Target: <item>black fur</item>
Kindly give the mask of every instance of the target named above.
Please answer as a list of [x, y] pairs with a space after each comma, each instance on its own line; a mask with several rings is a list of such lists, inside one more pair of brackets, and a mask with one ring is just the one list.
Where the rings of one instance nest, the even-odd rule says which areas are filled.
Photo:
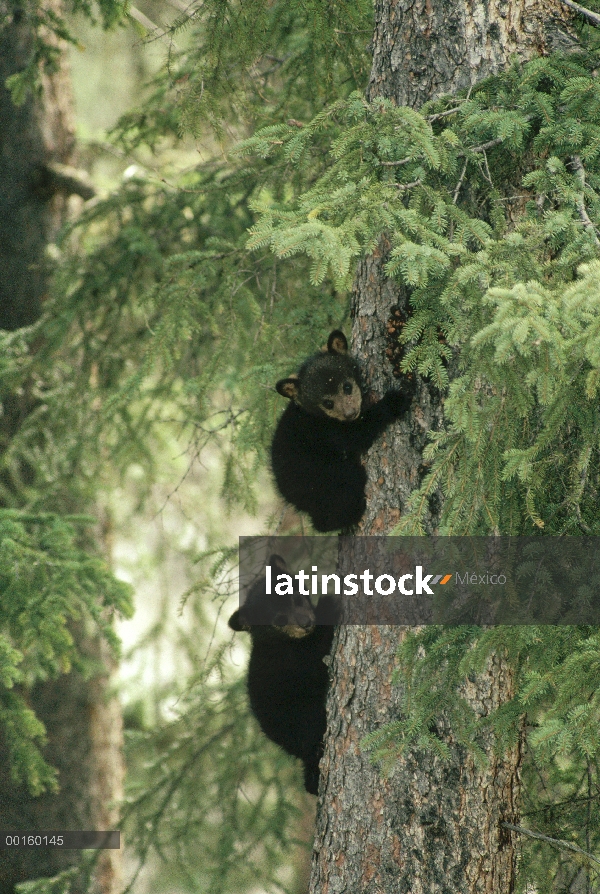
[[[318, 794], [319, 764], [323, 751], [323, 738], [326, 728], [325, 702], [329, 683], [328, 670], [322, 659], [329, 653], [333, 637], [335, 616], [334, 597], [323, 597], [314, 609], [309, 598], [298, 593], [296, 580], [294, 596], [266, 595], [265, 578], [261, 578], [250, 589], [246, 603], [230, 617], [229, 624], [233, 630], [248, 630], [252, 640], [247, 683], [251, 709], [265, 734], [288, 753], [303, 760], [305, 789], [312, 794]], [[270, 560], [275, 585], [277, 573], [289, 573], [282, 559], [273, 555]], [[291, 636], [290, 629], [299, 635]]]
[[344, 529], [358, 524], [366, 508], [365, 494], [366, 474], [360, 457], [387, 427], [406, 412], [412, 400], [409, 393], [389, 390], [380, 401], [362, 411], [356, 420], [333, 418], [321, 408], [323, 396], [336, 394], [351, 378], [357, 385], [363, 395], [358, 362], [346, 353], [347, 343], [344, 334], [337, 330], [329, 336], [327, 352], [318, 353], [304, 362], [297, 375], [277, 382], [277, 391], [292, 400], [279, 420], [272, 443], [271, 456], [275, 480], [281, 495], [298, 509], [309, 514], [315, 529], [322, 532]]

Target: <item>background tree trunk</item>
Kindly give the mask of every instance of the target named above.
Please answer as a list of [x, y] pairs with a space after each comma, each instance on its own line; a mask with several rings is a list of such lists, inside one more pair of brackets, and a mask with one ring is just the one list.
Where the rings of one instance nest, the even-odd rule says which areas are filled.
[[[448, 745], [451, 757], [446, 763], [414, 749], [395, 764], [387, 779], [360, 749], [362, 736], [399, 717], [399, 692], [390, 682], [403, 627], [341, 627], [334, 652], [322, 783], [310, 890], [316, 894], [350, 891], [386, 894], [451, 892], [507, 894], [514, 889], [514, 842], [501, 823], [518, 821], [520, 749], [496, 758], [490, 736], [485, 746], [490, 763], [484, 769], [475, 766], [471, 756], [453, 740], [452, 731], [440, 720], [436, 731]], [[374, 59], [367, 95], [371, 101], [380, 96], [417, 108], [432, 97], [461, 90], [504, 67], [515, 53], [521, 60], [574, 41], [569, 29], [570, 14], [557, 0], [463, 0], [450, 4], [441, 0], [377, 0], [373, 44]], [[420, 481], [422, 452], [428, 431], [442, 426], [442, 394], [416, 376], [414, 404], [409, 416], [389, 429], [368, 454], [368, 509], [362, 524], [363, 534], [385, 534], [396, 524], [408, 498]], [[396, 384], [386, 355], [388, 324], [394, 306], [406, 319], [409, 293], [384, 277], [388, 243], [383, 235], [377, 252], [360, 263], [355, 283], [353, 306], [353, 349], [363, 362], [367, 383], [379, 394]], [[482, 675], [468, 682], [463, 693], [478, 715], [483, 717], [512, 695], [513, 680], [507, 666], [496, 655]], [[433, 500], [426, 526], [429, 534], [435, 531], [440, 506]]]
[[31, 55], [35, 7], [0, 0], [0, 19], [4, 26], [0, 32], [0, 327], [10, 331], [32, 323], [40, 316], [43, 298], [47, 290], [47, 268], [45, 262], [45, 251], [64, 219], [65, 197], [49, 190], [48, 164], [55, 162], [72, 165], [75, 147], [72, 102], [67, 65], [50, 76], [43, 75], [43, 96], [39, 99], [29, 96], [22, 106], [15, 107], [5, 84], [6, 78], [24, 69]]
[[[53, 164], [72, 165], [75, 145], [69, 73], [65, 57], [57, 73], [42, 76], [43, 91], [39, 98], [29, 97], [21, 107], [15, 107], [4, 85], [8, 76], [23, 69], [32, 51], [32, 30], [35, 24], [36, 6], [0, 0], [0, 151], [0, 328], [14, 330], [38, 320], [48, 285], [46, 250], [65, 218], [68, 190], [52, 177]], [[16, 787], [10, 778], [6, 751], [0, 731], [0, 821], [3, 830], [98, 830], [116, 828], [123, 778], [121, 717], [117, 701], [109, 696], [109, 662], [106, 646], [80, 629], [74, 632], [83, 653], [107, 668], [106, 674], [87, 681], [76, 671], [35, 687], [28, 695], [32, 707], [46, 726], [49, 740], [44, 757], [59, 770], [60, 792], [33, 798], [24, 787]], [[77, 851], [41, 849], [3, 850], [0, 860], [0, 894], [13, 894], [16, 883], [42, 876], [51, 876], [77, 861]], [[115, 894], [121, 887], [121, 852], [104, 850], [97, 865], [92, 889], [103, 894]], [[27, 394], [4, 395], [4, 412], [0, 426], [0, 449], [12, 439], [29, 408]], [[21, 481], [5, 480], [12, 507], [22, 505]], [[51, 0], [52, 10], [59, 13], [58, 0]]]

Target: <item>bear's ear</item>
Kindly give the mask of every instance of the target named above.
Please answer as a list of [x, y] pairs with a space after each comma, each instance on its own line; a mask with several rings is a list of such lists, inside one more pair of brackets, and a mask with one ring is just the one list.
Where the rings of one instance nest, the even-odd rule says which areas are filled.
[[269, 564], [275, 573], [288, 573], [288, 567], [285, 561], [281, 556], [277, 554], [270, 555]]
[[327, 350], [329, 353], [342, 354], [348, 354], [348, 343], [344, 333], [339, 330], [334, 330], [329, 336], [327, 344]]
[[246, 630], [250, 630], [249, 629], [248, 625], [244, 624], [242, 618], [242, 612], [238, 608], [230, 618], [228, 624], [231, 629], [237, 632]]
[[280, 380], [276, 384], [276, 389], [279, 394], [291, 400], [296, 400], [299, 395], [299, 380], [298, 375], [294, 374], [287, 378]]

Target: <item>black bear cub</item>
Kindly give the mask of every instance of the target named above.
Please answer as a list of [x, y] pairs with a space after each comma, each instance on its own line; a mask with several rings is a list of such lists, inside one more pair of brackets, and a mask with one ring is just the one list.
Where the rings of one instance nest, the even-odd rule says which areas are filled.
[[315, 529], [322, 532], [337, 530], [357, 525], [366, 508], [365, 496], [366, 474], [360, 458], [387, 426], [404, 414], [410, 405], [411, 397], [406, 392], [389, 390], [379, 402], [365, 409], [363, 405], [363, 393], [358, 362], [348, 352], [348, 344], [343, 332], [336, 330], [330, 334], [326, 350], [312, 356], [303, 363], [297, 374], [277, 382], [276, 390], [290, 400], [277, 425], [271, 448], [272, 466], [276, 483], [282, 496], [298, 509], [309, 514]]
[[[329, 683], [328, 670], [322, 659], [329, 653], [333, 638], [335, 618], [335, 601], [333, 597], [324, 597], [314, 609], [308, 596], [301, 595], [295, 584], [293, 595], [266, 594], [266, 581], [263, 576], [250, 588], [246, 602], [230, 617], [229, 625], [234, 631], [247, 630], [252, 640], [247, 682], [251, 709], [265, 734], [288, 753], [303, 760], [305, 789], [312, 794], [318, 794], [319, 764], [323, 751], [323, 738], [326, 728], [325, 702]], [[273, 582], [279, 573], [289, 573], [282, 557], [274, 555], [270, 559]]]

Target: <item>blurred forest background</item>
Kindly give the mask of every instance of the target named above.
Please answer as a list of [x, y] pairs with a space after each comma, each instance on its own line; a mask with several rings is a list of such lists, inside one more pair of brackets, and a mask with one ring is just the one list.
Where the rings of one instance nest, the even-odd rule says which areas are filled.
[[[116, 578], [131, 584], [136, 614], [115, 627], [122, 642], [118, 674], [108, 684], [123, 706], [127, 777], [124, 819], [111, 813], [127, 847], [125, 871], [86, 858], [75, 871], [58, 862], [36, 866], [6, 861], [0, 875], [2, 894], [23, 877], [56, 875], [53, 882], [23, 882], [22, 891], [110, 890], [163, 891], [306, 890], [314, 815], [314, 801], [304, 793], [299, 768], [263, 737], [248, 711], [244, 677], [247, 642], [233, 643], [226, 623], [237, 602], [237, 537], [281, 525], [293, 530], [299, 519], [284, 519], [267, 470], [266, 449], [279, 406], [272, 384], [321, 343], [324, 334], [347, 319], [347, 291], [311, 283], [306, 258], [282, 267], [268, 249], [254, 255], [246, 247], [252, 202], [284, 189], [262, 162], [230, 157], [230, 149], [273, 115], [311, 117], [323, 107], [334, 84], [345, 95], [364, 84], [370, 8], [353, 8], [337, 59], [322, 52], [340, 21], [316, 8], [271, 11], [260, 3], [231, 9], [231, 19], [215, 4], [204, 24], [180, 4], [149, 3], [127, 15], [119, 4], [108, 2], [94, 11], [110, 28], [54, 4], [20, 4], [30, 30], [11, 90], [19, 109], [39, 90], [39, 70], [70, 72], [74, 98], [78, 170], [89, 174], [96, 195], [69, 197], [65, 226], [45, 248], [51, 292], [43, 295], [43, 314], [33, 325], [6, 332], [2, 347], [3, 400], [20, 408], [3, 432], [1, 549], [5, 614], [3, 684], [5, 739], [3, 822], [13, 828], [41, 827], [35, 810], [52, 796], [57, 765], [64, 804], [45, 827], [90, 817], [80, 805], [87, 792], [70, 793], [74, 745], [59, 738], [50, 720], [57, 697], [50, 681], [72, 669], [88, 680], [100, 655], [86, 643], [96, 623], [107, 637], [114, 608], [130, 615], [128, 589], [95, 571], [90, 580], [81, 546], [106, 560]], [[29, 710], [28, 686], [34, 687], [51, 746], [41, 758], [46, 735]], [[34, 555], [48, 576], [42, 583], [23, 573]], [[111, 611], [92, 605], [98, 584]], [[53, 28], [70, 38], [57, 55]], [[40, 102], [52, 103], [47, 82]], [[61, 570], [56, 580], [47, 571], [55, 563]], [[6, 41], [22, 39], [8, 28]], [[68, 721], [78, 701], [65, 708]], [[362, 82], [350, 69], [358, 63]], [[100, 792], [107, 806], [112, 793]]]
[[[221, 553], [234, 560], [239, 534], [263, 534], [283, 510], [264, 462], [259, 466], [248, 512], [232, 492], [222, 492], [229, 440], [223, 412], [203, 431], [188, 427], [175, 406], [167, 406], [151, 471], [143, 462], [130, 464], [122, 477], [108, 484], [100, 500], [103, 516], [109, 524], [112, 565], [115, 576], [132, 584], [135, 595], [135, 615], [117, 625], [123, 652], [119, 665], [118, 690], [123, 707], [131, 791], [145, 791], [147, 762], [162, 764], [164, 746], [177, 742], [184, 716], [184, 726], [204, 724], [202, 704], [186, 717], [190, 692], [199, 677], [228, 672], [212, 692], [217, 710], [222, 687], [235, 686], [232, 719], [245, 715], [245, 693], [238, 688], [247, 662], [246, 642], [231, 643], [226, 623], [238, 600], [236, 575], [226, 577], [222, 591], [214, 592], [213, 576], [219, 577]], [[82, 46], [70, 49], [80, 159], [101, 193], [117, 191], [123, 182], [138, 179], [162, 190], [171, 176], [171, 195], [180, 176], [193, 172], [201, 161], [224, 164], [226, 152], [241, 134], [235, 129], [217, 139], [209, 129], [195, 137], [184, 132], [152, 152], [129, 153], [107, 138], [119, 119], [151, 94], [150, 82], [167, 64], [171, 40], [148, 39], [148, 28], [129, 18], [126, 27], [104, 32], [80, 17], [71, 23]], [[246, 845], [251, 861], [234, 846], [237, 821], [232, 817], [232, 829], [218, 828], [227, 818], [209, 819], [208, 826], [216, 826], [202, 845], [192, 816], [186, 815], [181, 828], [167, 832], [168, 846], [162, 859], [155, 854], [151, 835], [143, 847], [144, 868], [135, 883], [133, 891], [268, 890], [268, 875], [277, 889], [304, 892], [307, 888], [314, 813], [314, 800], [304, 793], [300, 771], [259, 733], [236, 743], [235, 736], [221, 749], [224, 775], [230, 774], [228, 746], [243, 754], [250, 747], [270, 767], [266, 775], [279, 777], [273, 817], [263, 816], [272, 839], [263, 850], [263, 837], [266, 831], [260, 822]], [[194, 243], [193, 224], [196, 214], [184, 196], [175, 213], [181, 216], [171, 242]], [[140, 6], [150, 21], [165, 24], [173, 22], [178, 10], [159, 3]], [[140, 869], [132, 848], [125, 858], [129, 876]], [[209, 777], [210, 753], [193, 774]], [[216, 401], [229, 402], [227, 385]], [[186, 44], [194, 37], [184, 33], [176, 42]], [[180, 781], [183, 792], [190, 783], [187, 773]], [[197, 793], [198, 779], [189, 789]], [[209, 783], [202, 778], [200, 791]], [[238, 239], [244, 238], [239, 224]]]
[[[371, 63], [371, 2], [262, 2], [147, 3], [127, 9], [115, 0], [76, 3], [65, 19], [60, 5], [20, 1], [13, 6], [32, 27], [26, 65], [8, 79], [17, 108], [27, 109], [38, 89], [39, 71], [67, 70], [52, 33], [68, 37], [76, 116], [78, 168], [90, 175], [95, 195], [68, 197], [65, 224], [43, 250], [48, 281], [39, 316], [0, 333], [0, 391], [2, 399], [0, 490], [2, 814], [31, 824], [56, 783], [43, 729], [33, 715], [38, 692], [47, 727], [59, 700], [51, 686], [75, 669], [87, 683], [101, 667], [116, 665], [113, 618], [122, 641], [119, 675], [107, 681], [98, 705], [116, 690], [123, 705], [127, 779], [121, 826], [126, 847], [125, 879], [114, 878], [105, 891], [210, 892], [306, 891], [315, 801], [303, 792], [299, 767], [264, 739], [248, 712], [244, 680], [245, 644], [230, 637], [225, 623], [238, 595], [235, 568], [238, 534], [297, 531], [300, 521], [275, 498], [268, 470], [267, 445], [281, 405], [272, 385], [348, 320], [355, 260], [373, 249], [382, 231], [392, 234], [387, 274], [411, 293], [412, 312], [391, 355], [398, 375], [421, 375], [444, 393], [447, 426], [430, 438], [422, 478], [402, 516], [398, 533], [422, 534], [430, 495], [444, 493], [440, 532], [460, 534], [600, 534], [598, 389], [600, 385], [600, 144], [597, 28], [577, 20], [578, 46], [520, 65], [455, 97], [441, 97], [418, 111], [363, 99]], [[495, 650], [504, 650], [515, 668], [515, 694], [493, 720], [501, 748], [525, 736], [524, 813], [541, 833], [581, 847], [578, 854], [530, 839], [522, 843], [520, 891], [590, 893], [597, 881], [599, 775], [600, 643], [597, 628], [530, 628], [513, 632], [432, 629], [407, 643], [399, 659], [412, 693], [406, 721], [368, 744], [378, 759], [393, 760], [407, 743], [443, 751], [431, 729], [435, 717], [448, 716], [465, 749], [480, 734], [458, 693], [462, 682]], [[54, 882], [23, 881], [22, 894], [94, 891], [86, 874], [95, 872], [88, 855], [75, 869], [56, 864]], [[13, 864], [0, 879], [0, 894], [13, 894], [15, 878], [32, 878]], [[113, 654], [85, 644], [100, 635]]]

